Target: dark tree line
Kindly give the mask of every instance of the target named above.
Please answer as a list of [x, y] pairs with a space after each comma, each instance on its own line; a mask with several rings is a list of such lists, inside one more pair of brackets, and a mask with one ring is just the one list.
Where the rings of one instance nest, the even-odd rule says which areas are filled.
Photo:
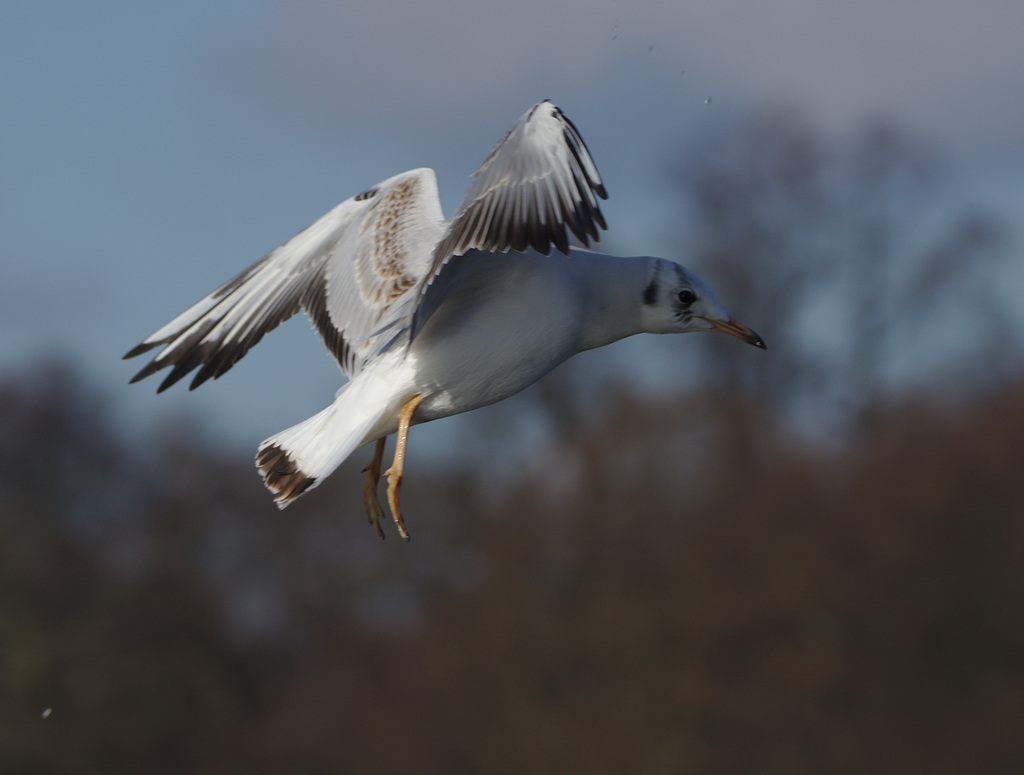
[[474, 469], [418, 471], [408, 501], [419, 527], [413, 543], [379, 542], [361, 515], [358, 466], [348, 466], [293, 513], [279, 514], [266, 500], [248, 464], [157, 438], [153, 455], [140, 457], [92, 410], [97, 395], [69, 374], [44, 371], [0, 385], [0, 631], [0, 768], [5, 772], [660, 772], [1012, 772], [1024, 765], [1024, 562], [1024, 393], [1019, 382], [954, 407], [919, 400], [886, 409], [873, 431], [828, 455], [782, 430], [767, 431], [757, 440], [757, 465], [738, 467], [734, 414], [771, 429], [772, 411], [760, 404], [697, 393], [656, 401], [625, 393], [612, 397], [602, 416], [547, 452], [561, 476], [532, 475], [498, 485]]

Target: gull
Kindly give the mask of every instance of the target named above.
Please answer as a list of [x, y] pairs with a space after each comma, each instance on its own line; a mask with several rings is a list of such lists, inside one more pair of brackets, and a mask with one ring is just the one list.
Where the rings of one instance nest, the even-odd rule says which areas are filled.
[[[577, 129], [558, 107], [546, 100], [531, 107], [501, 139], [472, 178], [469, 189], [450, 220], [443, 217], [434, 170], [422, 168], [398, 174], [345, 201], [141, 342], [124, 356], [128, 359], [163, 345], [163, 349], [131, 379], [132, 383], [170, 367], [158, 393], [198, 368], [189, 389], [224, 374], [268, 332], [303, 310], [348, 379], [326, 409], [260, 443], [255, 463], [280, 509], [319, 484], [359, 447], [376, 441], [364, 484], [364, 504], [370, 524], [384, 537], [378, 488], [387, 436], [398, 434], [393, 463], [385, 472], [389, 510], [401, 536], [409, 539], [399, 501], [410, 426], [477, 409], [515, 395], [573, 355], [639, 333], [723, 332], [764, 350], [762, 337], [728, 316], [701, 278], [675, 261], [653, 257], [614, 257], [586, 249], [606, 226], [597, 201], [608, 198], [599, 173]], [[569, 246], [570, 230], [583, 247]]]

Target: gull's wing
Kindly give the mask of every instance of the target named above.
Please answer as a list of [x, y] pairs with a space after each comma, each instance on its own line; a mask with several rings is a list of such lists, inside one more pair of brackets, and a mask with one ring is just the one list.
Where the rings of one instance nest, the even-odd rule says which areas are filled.
[[585, 246], [606, 226], [596, 198], [607, 196], [589, 152], [572, 123], [551, 102], [543, 101], [524, 114], [498, 144], [473, 176], [473, 182], [452, 219], [444, 221], [433, 170], [419, 169], [398, 175], [345, 202], [143, 341], [124, 357], [133, 357], [163, 344], [160, 353], [132, 379], [133, 383], [169, 366], [171, 370], [158, 389], [162, 391], [198, 367], [190, 388], [223, 374], [268, 332], [300, 310], [305, 310], [344, 372], [353, 377], [365, 362], [404, 333], [411, 335], [444, 299], [447, 282], [432, 283], [450, 259], [474, 249], [495, 252], [533, 248], [548, 256], [553, 246], [568, 253], [568, 227]]
[[590, 239], [599, 240], [598, 228], [608, 228], [598, 206], [598, 197], [606, 200], [607, 194], [587, 147], [573, 124], [554, 104], [545, 100], [534, 106], [522, 116], [498, 143], [473, 177], [472, 183], [448, 225], [447, 231], [435, 250], [430, 271], [423, 279], [412, 332], [417, 331], [445, 297], [445, 283], [433, 282], [450, 259], [476, 249], [488, 252], [524, 251], [531, 247], [548, 256], [553, 246], [566, 255], [569, 249], [568, 228], [585, 247]]
[[224, 373], [268, 332], [301, 310], [306, 310], [325, 343], [347, 375], [354, 376], [366, 360], [388, 343], [381, 331], [394, 325], [394, 318], [408, 308], [406, 298], [415, 296], [430, 266], [434, 249], [445, 230], [434, 171], [419, 169], [397, 175], [348, 200], [147, 338], [124, 357], [130, 358], [164, 344], [159, 354], [131, 380], [135, 382], [164, 368], [173, 367], [158, 389], [165, 389], [199, 366], [189, 389]]
[[436, 251], [435, 271], [452, 256], [462, 254], [473, 248], [490, 252], [523, 251], [530, 247], [548, 256], [553, 245], [564, 254], [568, 251], [567, 226], [586, 247], [589, 236], [598, 241], [598, 228], [607, 228], [596, 198], [608, 198], [600, 176], [585, 144], [572, 122], [550, 101], [542, 101], [527, 111], [498, 143], [473, 177], [471, 185], [450, 222], [449, 230]]

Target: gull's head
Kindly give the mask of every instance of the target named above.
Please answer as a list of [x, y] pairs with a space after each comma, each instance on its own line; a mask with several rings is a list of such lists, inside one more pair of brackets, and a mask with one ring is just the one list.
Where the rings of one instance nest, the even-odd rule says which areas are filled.
[[766, 345], [760, 336], [728, 315], [718, 302], [706, 284], [695, 274], [677, 263], [664, 259], [652, 259], [649, 277], [642, 293], [643, 330], [653, 333], [683, 333], [693, 331], [721, 331], [750, 344], [766, 350]]

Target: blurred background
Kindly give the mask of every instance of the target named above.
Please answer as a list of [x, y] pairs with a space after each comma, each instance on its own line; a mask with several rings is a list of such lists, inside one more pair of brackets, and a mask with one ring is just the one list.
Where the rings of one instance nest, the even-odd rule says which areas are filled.
[[[1018, 772], [1024, 770], [1024, 103], [1020, 98], [1024, 9], [1008, 2], [658, 3], [644, 0], [330, 3], [309, 0], [203, 3], [37, 2], [3, 9], [0, 37], [0, 771], [7, 773], [662, 772]], [[518, 398], [413, 431], [403, 501], [413, 542], [379, 541], [361, 509], [363, 451], [284, 514], [274, 508], [251, 463], [258, 442], [327, 405], [341, 378], [303, 318], [282, 326], [216, 384], [153, 396], [156, 384], [126, 385], [142, 363], [119, 359], [143, 337], [350, 195], [408, 167], [434, 166], [449, 213], [494, 142], [537, 99], [560, 104], [585, 137], [608, 187], [606, 253], [669, 255], [698, 270], [730, 313], [765, 336], [767, 354], [722, 337], [639, 337], [575, 358]]]

